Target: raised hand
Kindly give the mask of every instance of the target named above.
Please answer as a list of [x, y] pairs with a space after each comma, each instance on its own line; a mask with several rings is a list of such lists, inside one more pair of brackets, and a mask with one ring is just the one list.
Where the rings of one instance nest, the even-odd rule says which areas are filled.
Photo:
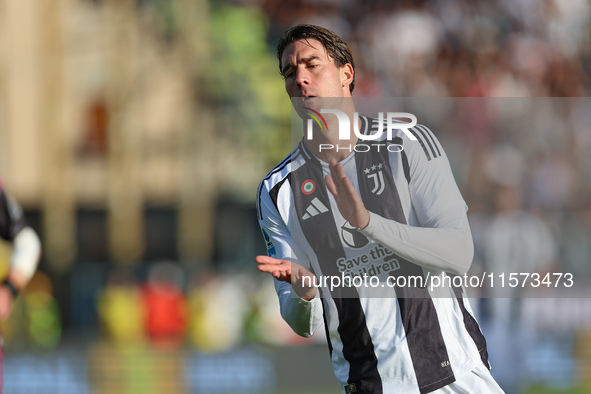
[[346, 175], [343, 166], [332, 159], [329, 164], [331, 174], [325, 177], [326, 184], [328, 189], [334, 197], [341, 215], [353, 226], [359, 228], [365, 228], [369, 223], [370, 216], [361, 198]]

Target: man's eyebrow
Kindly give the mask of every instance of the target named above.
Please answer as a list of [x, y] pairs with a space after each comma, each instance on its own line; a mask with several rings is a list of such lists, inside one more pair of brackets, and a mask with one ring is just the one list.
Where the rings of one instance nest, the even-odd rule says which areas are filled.
[[308, 63], [314, 60], [317, 60], [321, 58], [318, 56], [311, 56], [307, 58], [302, 58], [300, 62], [301, 63]]
[[[301, 60], [297, 63], [308, 63], [314, 60], [317, 60], [321, 58], [318, 56], [310, 56], [310, 57], [299, 59]], [[282, 70], [282, 74], [285, 74], [288, 70], [290, 68], [294, 66], [294, 64], [293, 63], [289, 63], [285, 65]]]

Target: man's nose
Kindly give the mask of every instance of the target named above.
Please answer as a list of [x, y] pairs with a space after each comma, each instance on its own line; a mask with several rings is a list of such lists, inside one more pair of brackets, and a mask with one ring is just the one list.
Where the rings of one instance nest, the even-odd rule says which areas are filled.
[[296, 84], [299, 86], [305, 85], [309, 84], [309, 75], [306, 71], [306, 70], [302, 68], [298, 68], [296, 71]]

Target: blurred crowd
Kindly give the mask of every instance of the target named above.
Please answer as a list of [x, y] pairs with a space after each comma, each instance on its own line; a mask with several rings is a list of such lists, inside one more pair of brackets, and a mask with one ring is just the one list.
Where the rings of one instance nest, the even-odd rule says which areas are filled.
[[399, 1], [376, 0], [364, 2], [352, 0], [344, 1], [323, 0], [319, 1], [300, 0], [291, 2], [269, 0], [261, 2], [269, 21], [269, 42], [273, 45], [279, 35], [289, 26], [299, 23], [319, 24], [333, 30], [343, 37], [352, 47], [360, 73], [357, 77], [356, 96], [449, 96], [453, 97], [476, 96], [511, 97], [520, 96], [557, 96], [561, 97], [586, 96], [590, 91], [589, 71], [591, 58], [590, 3], [586, 0], [543, 0], [447, 1], [443, 0]]
[[186, 345], [197, 350], [209, 353], [225, 352], [246, 343], [284, 344], [297, 342], [296, 336], [279, 317], [278, 306], [274, 299], [272, 282], [259, 280], [249, 275], [227, 275], [211, 272], [202, 272], [196, 275], [189, 275], [187, 269], [173, 262], [158, 262], [151, 265], [144, 281], [131, 271], [123, 269], [115, 269], [107, 275], [106, 284], [98, 296], [98, 312], [104, 336], [120, 346], [149, 343], [157, 348], [170, 349], [179, 349]]

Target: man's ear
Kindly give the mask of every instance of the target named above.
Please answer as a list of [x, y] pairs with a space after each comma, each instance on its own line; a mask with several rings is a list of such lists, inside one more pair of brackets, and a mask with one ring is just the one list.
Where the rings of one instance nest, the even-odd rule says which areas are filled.
[[353, 81], [354, 74], [354, 70], [351, 64], [347, 63], [340, 67], [340, 74], [342, 87], [348, 87]]

